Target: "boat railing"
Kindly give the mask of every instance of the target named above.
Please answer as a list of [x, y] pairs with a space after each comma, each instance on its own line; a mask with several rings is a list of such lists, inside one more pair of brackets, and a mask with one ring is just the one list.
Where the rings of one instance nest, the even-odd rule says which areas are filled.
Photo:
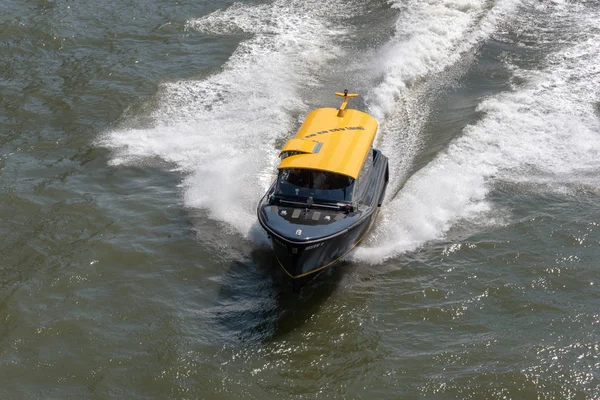
[[346, 211], [349, 205], [345, 203], [327, 204], [313, 201], [311, 205], [307, 202], [302, 202], [290, 200], [277, 196], [273, 196], [271, 200], [276, 200], [279, 204], [299, 207], [316, 208], [328, 209], [338, 211]]

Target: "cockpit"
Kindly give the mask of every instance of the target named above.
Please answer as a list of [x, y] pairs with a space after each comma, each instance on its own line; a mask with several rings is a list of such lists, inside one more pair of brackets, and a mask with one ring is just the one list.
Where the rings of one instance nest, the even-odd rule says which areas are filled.
[[315, 201], [321, 200], [331, 202], [351, 202], [352, 193], [355, 180], [349, 176], [326, 171], [296, 168], [280, 169], [275, 190], [275, 194], [281, 196], [303, 197], [306, 198], [313, 197]]

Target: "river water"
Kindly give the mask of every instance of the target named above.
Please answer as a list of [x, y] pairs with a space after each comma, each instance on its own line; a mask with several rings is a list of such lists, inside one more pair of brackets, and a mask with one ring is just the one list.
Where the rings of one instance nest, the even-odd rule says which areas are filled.
[[[1, 399], [596, 399], [600, 392], [600, 3], [582, 0], [257, 0], [251, 1], [79, 0], [3, 0], [0, 4], [0, 388]], [[361, 94], [351, 105], [375, 116], [381, 124], [375, 145], [389, 157], [391, 179], [385, 202], [370, 236], [348, 257], [295, 294], [277, 266], [254, 211], [272, 178], [279, 148], [295, 131], [311, 108], [340, 104], [333, 92], [345, 89]]]

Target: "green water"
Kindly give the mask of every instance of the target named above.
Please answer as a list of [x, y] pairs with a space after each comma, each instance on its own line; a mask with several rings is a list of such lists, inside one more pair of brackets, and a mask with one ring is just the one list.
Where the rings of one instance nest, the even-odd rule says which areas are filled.
[[[0, 4], [0, 366], [0, 399], [254, 399], [371, 398], [394, 399], [592, 399], [600, 396], [600, 298], [599, 294], [600, 196], [600, 126], [597, 115], [596, 51], [600, 29], [594, 21], [600, 11], [594, 3], [576, 2], [569, 6], [528, 2], [375, 1], [346, 3], [190, 1], [5, 1]], [[356, 105], [376, 114], [382, 126], [377, 144], [391, 160], [392, 183], [378, 221], [366, 243], [353, 255], [295, 293], [274, 260], [252, 213], [275, 165], [276, 146], [292, 135], [306, 112], [315, 106], [337, 106], [330, 92], [348, 87], [362, 94]]]

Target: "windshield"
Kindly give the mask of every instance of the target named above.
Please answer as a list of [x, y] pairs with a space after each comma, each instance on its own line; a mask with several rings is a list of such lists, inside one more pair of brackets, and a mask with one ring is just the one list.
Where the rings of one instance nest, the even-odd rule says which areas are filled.
[[288, 197], [303, 198], [313, 197], [314, 201], [341, 202], [350, 202], [355, 179], [344, 175], [317, 170], [299, 169], [288, 168], [280, 170], [275, 191], [275, 195]]

